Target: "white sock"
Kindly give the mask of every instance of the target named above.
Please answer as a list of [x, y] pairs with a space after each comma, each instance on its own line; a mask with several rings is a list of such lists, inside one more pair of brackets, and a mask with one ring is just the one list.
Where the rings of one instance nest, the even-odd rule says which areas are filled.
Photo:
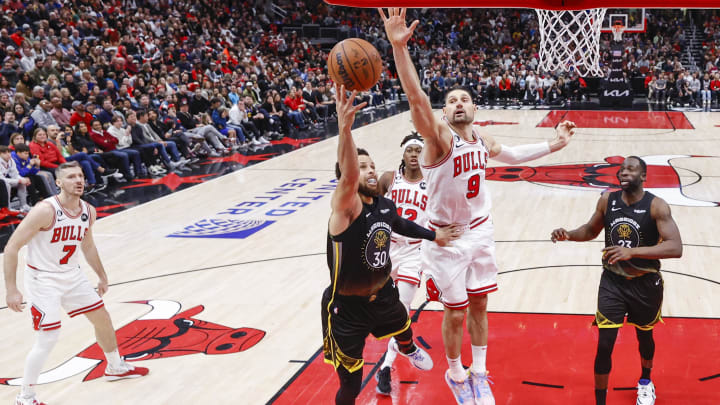
[[122, 360], [117, 349], [116, 348], [113, 352], [104, 353], [105, 356], [107, 361], [110, 368], [115, 370], [119, 369], [122, 365]]
[[454, 359], [447, 357], [446, 356], [449, 367], [449, 372], [450, 376], [454, 381], [459, 382], [465, 381], [467, 375], [463, 366], [461, 362], [461, 357]]
[[59, 329], [48, 331], [38, 331], [36, 335], [36, 341], [26, 358], [25, 367], [23, 377], [23, 384], [21, 388], [21, 396], [31, 399], [35, 394], [34, 385], [36, 385], [42, 369], [43, 365], [57, 341], [60, 333]]
[[472, 351], [473, 362], [471, 366], [471, 371], [477, 374], [486, 373], [486, 364], [487, 346], [479, 346], [471, 345]]
[[410, 306], [412, 302], [416, 292], [418, 290], [417, 286], [411, 284], [406, 282], [398, 282], [397, 286], [399, 293], [399, 298], [410, 314]]
[[397, 355], [397, 353], [394, 349], [390, 348], [395, 344], [395, 340], [394, 337], [389, 339], [387, 352], [386, 352], [384, 361], [381, 367], [381, 369], [385, 368], [386, 367], [392, 367]]

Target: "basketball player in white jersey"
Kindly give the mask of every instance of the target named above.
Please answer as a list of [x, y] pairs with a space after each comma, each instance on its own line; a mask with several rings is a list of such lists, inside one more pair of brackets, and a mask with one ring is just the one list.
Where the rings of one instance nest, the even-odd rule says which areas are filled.
[[[427, 222], [425, 208], [427, 204], [426, 186], [420, 168], [419, 159], [423, 146], [423, 141], [416, 131], [402, 139], [401, 146], [403, 153], [402, 163], [397, 171], [387, 171], [381, 176], [379, 181], [380, 193], [394, 202], [398, 210], [398, 215], [424, 227]], [[391, 275], [398, 289], [400, 300], [410, 313], [410, 306], [421, 281], [420, 239], [414, 239], [393, 233], [391, 239], [390, 256], [392, 260], [392, 270]], [[388, 350], [385, 355], [384, 361], [376, 375], [378, 383], [376, 388], [377, 392], [383, 395], [391, 395], [391, 377], [390, 372], [397, 354], [392, 348], [395, 338], [391, 338], [388, 343]]]
[[[61, 327], [60, 306], [72, 317], [82, 314], [86, 316], [94, 326], [98, 344], [104, 352], [108, 363], [105, 373], [106, 378], [111, 381], [126, 378], [142, 377], [148, 373], [148, 368], [132, 366], [120, 357], [113, 325], [101, 297], [108, 289], [108, 279], [94, 242], [91, 227], [96, 218], [96, 209], [81, 199], [86, 181], [81, 168], [77, 162], [62, 163], [56, 171], [57, 184], [60, 188], [60, 194], [49, 198], [36, 205], [13, 233], [5, 248], [4, 255], [4, 269], [7, 305], [12, 311], [21, 312], [24, 308], [23, 297], [16, 285], [16, 273], [19, 248], [28, 245], [24, 283], [34, 328], [37, 332], [36, 341], [26, 359], [21, 391], [16, 400], [16, 405], [44, 405], [35, 398], [34, 386], [38, 380], [43, 364], [57, 341]], [[99, 278], [97, 293], [80, 268], [78, 258], [80, 254], [80, 249]]]
[[[423, 174], [428, 185], [428, 203], [426, 208], [430, 230], [446, 224], [466, 224], [466, 233], [451, 246], [441, 248], [421, 243], [422, 268], [427, 277], [427, 290], [429, 298], [441, 301], [445, 307], [442, 328], [444, 346], [449, 366], [445, 379], [459, 405], [471, 403], [488, 405], [496, 403], [489, 385], [486, 363], [488, 333], [487, 314], [487, 294], [497, 290], [497, 269], [494, 254], [493, 226], [489, 216], [491, 205], [485, 179], [485, 169], [489, 157], [509, 164], [518, 164], [542, 157], [560, 149], [567, 145], [574, 131], [574, 123], [566, 121], [558, 125], [555, 139], [547, 142], [509, 147], [499, 143], [473, 126], [475, 109], [470, 93], [463, 89], [452, 89], [446, 94], [443, 119], [436, 119], [427, 95], [423, 92], [408, 49], [407, 43], [419, 21], [415, 21], [408, 27], [405, 21], [406, 9], [390, 8], [387, 17], [383, 10], [379, 9], [393, 53], [399, 78], [407, 96], [414, 125], [425, 141], [421, 163]], [[464, 370], [460, 358], [465, 312], [471, 340], [473, 363], [468, 373]]]

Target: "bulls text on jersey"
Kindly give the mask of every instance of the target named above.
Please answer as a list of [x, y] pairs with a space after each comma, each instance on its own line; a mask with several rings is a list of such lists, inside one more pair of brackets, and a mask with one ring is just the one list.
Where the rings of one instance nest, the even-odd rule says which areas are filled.
[[463, 173], [478, 170], [485, 170], [489, 156], [488, 152], [485, 150], [473, 150], [454, 157], [453, 160], [453, 166], [454, 168], [453, 177], [457, 177]]
[[392, 189], [390, 195], [390, 199], [397, 205], [404, 204], [408, 204], [413, 205], [420, 208], [423, 212], [426, 208], [427, 202], [427, 195], [421, 193], [417, 190], [401, 189]]
[[71, 225], [69, 226], [57, 227], [53, 229], [53, 233], [50, 242], [51, 243], [63, 242], [75, 240], [81, 242], [84, 238], [89, 228], [78, 225]]

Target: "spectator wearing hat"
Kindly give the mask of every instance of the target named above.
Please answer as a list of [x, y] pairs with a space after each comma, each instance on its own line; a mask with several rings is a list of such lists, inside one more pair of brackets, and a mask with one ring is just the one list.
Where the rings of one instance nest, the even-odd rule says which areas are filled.
[[69, 125], [73, 127], [79, 122], [84, 122], [88, 128], [90, 126], [93, 118], [92, 115], [88, 114], [85, 109], [85, 106], [82, 101], [78, 100], [72, 102], [72, 107], [75, 112], [71, 116], [69, 121]]

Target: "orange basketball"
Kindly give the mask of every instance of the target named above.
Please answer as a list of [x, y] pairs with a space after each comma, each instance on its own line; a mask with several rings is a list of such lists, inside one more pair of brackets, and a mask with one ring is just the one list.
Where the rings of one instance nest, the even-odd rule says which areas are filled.
[[382, 60], [379, 53], [375, 47], [367, 41], [356, 38], [350, 38], [337, 43], [332, 49], [328, 57], [328, 69], [331, 79], [338, 84], [343, 84], [347, 90], [367, 91], [379, 81], [383, 65]]

